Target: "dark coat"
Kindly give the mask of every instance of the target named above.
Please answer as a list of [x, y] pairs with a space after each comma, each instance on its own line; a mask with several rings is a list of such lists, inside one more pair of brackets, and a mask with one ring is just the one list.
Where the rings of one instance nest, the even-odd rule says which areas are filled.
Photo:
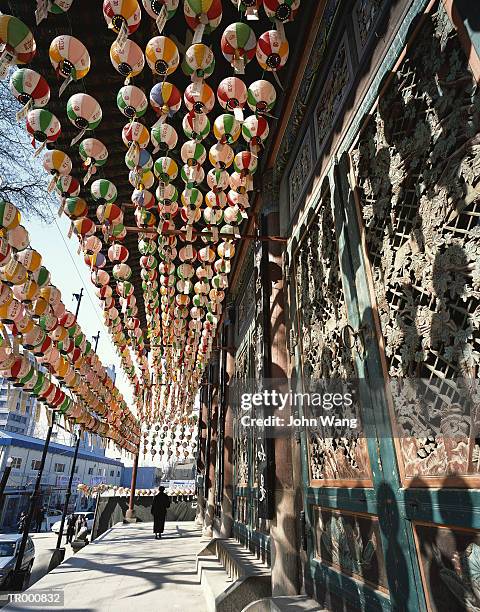
[[159, 492], [158, 494], [154, 496], [152, 505], [151, 510], [154, 520], [154, 527], [153, 529], [154, 533], [162, 533], [164, 529], [164, 526], [167, 509], [170, 505], [170, 497], [163, 492]]

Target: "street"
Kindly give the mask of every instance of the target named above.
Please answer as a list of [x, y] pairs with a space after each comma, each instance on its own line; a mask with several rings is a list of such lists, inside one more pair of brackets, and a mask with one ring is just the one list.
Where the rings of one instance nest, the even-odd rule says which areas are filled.
[[[35, 550], [35, 558], [29, 586], [33, 585], [48, 573], [48, 568], [52, 555], [54, 549], [55, 549], [58, 535], [51, 532], [33, 533], [30, 534], [34, 542]], [[4, 606], [7, 602], [8, 591], [0, 591], [0, 608]], [[69, 558], [73, 553], [70, 545], [65, 545], [65, 537], [62, 542], [66, 549], [65, 554], [65, 559]]]

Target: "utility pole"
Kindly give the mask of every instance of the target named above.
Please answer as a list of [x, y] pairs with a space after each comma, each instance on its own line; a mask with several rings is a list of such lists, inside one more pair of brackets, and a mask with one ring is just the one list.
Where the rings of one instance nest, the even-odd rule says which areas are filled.
[[80, 306], [83, 296], [83, 290], [84, 292], [83, 286], [80, 290], [80, 293], [74, 293], [73, 296], [75, 300], [76, 298], [77, 304], [75, 315], [76, 319], [78, 317]]
[[95, 352], [97, 351], [99, 339], [100, 337], [100, 331], [98, 331], [97, 335], [92, 337], [92, 339], [94, 342], [94, 348]]

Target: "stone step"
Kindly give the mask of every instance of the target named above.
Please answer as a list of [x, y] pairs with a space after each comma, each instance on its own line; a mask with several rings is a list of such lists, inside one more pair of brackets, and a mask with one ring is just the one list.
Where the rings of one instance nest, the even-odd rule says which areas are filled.
[[270, 597], [255, 601], [243, 608], [242, 612], [302, 612], [306, 611], [319, 612], [329, 612], [328, 610], [322, 607], [314, 600], [305, 595], [300, 595], [291, 597], [284, 596], [274, 597]]

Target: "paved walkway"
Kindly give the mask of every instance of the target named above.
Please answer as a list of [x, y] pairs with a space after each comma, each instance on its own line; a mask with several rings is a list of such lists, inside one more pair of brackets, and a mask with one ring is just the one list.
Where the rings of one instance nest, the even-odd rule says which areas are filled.
[[[200, 541], [201, 531], [192, 523], [167, 522], [162, 540], [155, 540], [152, 531], [152, 523], [142, 523], [126, 525], [118, 524], [98, 539], [67, 560], [35, 584], [32, 589], [43, 589], [62, 588], [64, 592], [64, 610], [71, 612], [164, 612], [192, 610], [196, 612], [205, 612], [207, 608], [195, 569], [196, 554], [206, 545]], [[34, 609], [23, 603], [8, 605], [1, 611]], [[42, 610], [54, 612], [63, 608], [42, 606]]]

